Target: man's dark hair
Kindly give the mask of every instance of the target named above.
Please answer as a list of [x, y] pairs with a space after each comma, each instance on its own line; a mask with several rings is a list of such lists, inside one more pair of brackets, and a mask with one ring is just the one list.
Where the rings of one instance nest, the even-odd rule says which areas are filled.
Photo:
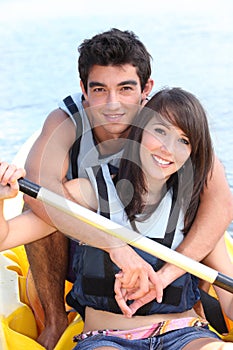
[[123, 31], [114, 28], [110, 30], [96, 35], [90, 39], [85, 39], [82, 44], [78, 48], [79, 54], [78, 67], [80, 78], [84, 85], [85, 90], [87, 91], [87, 82], [90, 71], [93, 65], [108, 66], [120, 66], [126, 64], [130, 64], [135, 67], [140, 80], [142, 91], [151, 75], [151, 56], [144, 45], [132, 31]]

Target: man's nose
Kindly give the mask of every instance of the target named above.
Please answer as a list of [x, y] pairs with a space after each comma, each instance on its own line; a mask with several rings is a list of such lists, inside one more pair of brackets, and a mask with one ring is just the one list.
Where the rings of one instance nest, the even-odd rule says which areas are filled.
[[113, 91], [109, 91], [107, 98], [107, 103], [109, 108], [110, 107], [114, 109], [114, 108], [118, 108], [120, 103], [120, 100], [118, 95], [117, 92]]

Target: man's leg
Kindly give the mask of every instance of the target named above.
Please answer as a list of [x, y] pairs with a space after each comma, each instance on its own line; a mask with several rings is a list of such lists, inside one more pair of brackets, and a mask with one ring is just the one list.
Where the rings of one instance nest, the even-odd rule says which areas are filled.
[[52, 350], [56, 344], [68, 324], [67, 316], [65, 308], [64, 297], [64, 289], [68, 263], [68, 238], [59, 232], [55, 233], [38, 241], [26, 245], [25, 247], [36, 289], [44, 311], [45, 321], [45, 328], [39, 337], [37, 341], [48, 350]]

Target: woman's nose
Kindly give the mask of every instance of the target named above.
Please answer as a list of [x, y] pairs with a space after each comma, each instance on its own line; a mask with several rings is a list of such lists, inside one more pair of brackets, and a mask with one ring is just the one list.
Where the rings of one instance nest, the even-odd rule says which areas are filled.
[[161, 151], [167, 154], [171, 154], [173, 151], [174, 146], [172, 140], [168, 140], [167, 138], [166, 142], [161, 143]]

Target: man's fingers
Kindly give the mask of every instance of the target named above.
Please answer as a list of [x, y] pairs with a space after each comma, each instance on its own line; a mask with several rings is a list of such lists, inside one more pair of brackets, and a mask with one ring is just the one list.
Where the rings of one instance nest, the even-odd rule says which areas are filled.
[[135, 286], [139, 284], [138, 281], [138, 275], [136, 272], [132, 274], [128, 273], [124, 273], [122, 277], [115, 276], [118, 278], [121, 283], [123, 288], [130, 289], [134, 288]]
[[116, 294], [115, 297], [116, 301], [122, 312], [126, 317], [132, 317], [132, 313], [126, 302], [127, 302], [127, 290], [126, 290], [123, 288], [121, 288], [121, 283], [117, 278], [115, 281], [114, 290]]
[[141, 298], [133, 301], [133, 302], [129, 307], [132, 313], [132, 315], [135, 314], [135, 313], [139, 308], [148, 303], [156, 298], [156, 295], [155, 290], [151, 290], [151, 291]]
[[151, 290], [155, 289], [156, 293], [156, 299], [158, 303], [160, 303], [162, 302], [164, 286], [163, 283], [158, 274], [153, 272], [149, 277], [151, 284]]

